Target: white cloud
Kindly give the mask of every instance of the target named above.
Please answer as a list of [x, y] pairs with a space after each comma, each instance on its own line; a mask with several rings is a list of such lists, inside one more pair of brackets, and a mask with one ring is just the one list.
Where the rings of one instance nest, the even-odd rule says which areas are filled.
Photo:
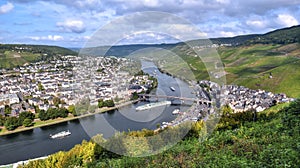
[[48, 39], [53, 41], [57, 41], [65, 39], [61, 36], [57, 35], [48, 35]]
[[81, 1], [83, 0], [78, 0], [73, 3], [77, 6], [75, 7], [82, 8], [92, 8], [99, 7], [101, 5], [101, 1], [95, 0], [87, 0]]
[[32, 37], [28, 37], [33, 40], [38, 41], [42, 38], [41, 37], [35, 36], [30, 36]]
[[57, 24], [55, 24], [63, 30], [63, 31], [68, 32], [81, 33], [85, 32], [85, 28], [86, 29], [84, 25], [83, 21], [79, 20], [67, 20], [64, 22], [57, 22]]
[[216, 0], [216, 2], [223, 4], [229, 4], [230, 2], [230, 0]]
[[221, 31], [220, 34], [222, 37], [231, 37], [235, 36], [235, 33], [226, 31]]
[[264, 21], [258, 20], [248, 20], [246, 23], [247, 25], [252, 26], [256, 28], [265, 28], [266, 24]]
[[142, 3], [144, 6], [149, 7], [156, 7], [160, 6], [159, 1], [157, 0], [143, 0]]
[[84, 42], [90, 39], [92, 37], [88, 36], [74, 36], [76, 37], [72, 37], [71, 36], [70, 41], [75, 42]]
[[288, 27], [296, 25], [300, 24], [299, 23], [296, 18], [295, 19], [292, 15], [286, 14], [279, 14], [277, 18], [277, 22], [281, 25]]
[[58, 35], [49, 35], [47, 36], [34, 36], [28, 37], [31, 39], [37, 41], [43, 40], [58, 41], [64, 40], [64, 38], [62, 36]]
[[2, 14], [10, 12], [14, 7], [14, 5], [13, 4], [8, 2], [9, 3], [3, 4], [5, 5], [0, 6], [0, 14]]

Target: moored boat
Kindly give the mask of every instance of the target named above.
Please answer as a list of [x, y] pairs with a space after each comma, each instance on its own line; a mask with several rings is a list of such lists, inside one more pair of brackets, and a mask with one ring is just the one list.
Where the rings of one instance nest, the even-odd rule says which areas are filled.
[[161, 106], [166, 105], [170, 105], [171, 103], [171, 101], [160, 101], [162, 102], [151, 103], [140, 106], [139, 105], [136, 109], [137, 111], [151, 109], [152, 108]]
[[174, 91], [175, 91], [175, 88], [174, 87], [170, 87], [171, 90]]
[[55, 135], [50, 134], [50, 138], [54, 139], [59, 138], [61, 138], [71, 135], [71, 133], [68, 129], [68, 131], [64, 131], [54, 134]]
[[180, 110], [179, 109], [175, 109], [172, 113], [174, 115], [179, 114]]

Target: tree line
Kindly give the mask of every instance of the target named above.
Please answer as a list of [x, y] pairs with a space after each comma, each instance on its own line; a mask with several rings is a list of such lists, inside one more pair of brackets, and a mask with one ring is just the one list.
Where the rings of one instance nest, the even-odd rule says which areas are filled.
[[47, 111], [43, 110], [35, 110], [37, 111], [37, 115], [36, 115], [31, 112], [22, 112], [17, 116], [19, 117], [13, 116], [9, 116], [5, 117], [1, 115], [0, 116], [0, 126], [5, 126], [6, 129], [10, 131], [15, 129], [21, 126], [28, 127], [33, 126], [34, 124], [34, 120], [35, 118], [39, 118], [42, 122], [43, 121], [51, 119], [55, 119], [61, 117], [61, 118], [65, 118], [67, 117], [69, 113], [74, 113], [75, 109], [72, 109], [72, 107], [69, 107], [69, 109], [63, 108], [49, 108]]
[[22, 126], [29, 127], [33, 125], [33, 123], [35, 116], [33, 113], [29, 112], [21, 112], [18, 117], [13, 116], [9, 117], [2, 117], [4, 116], [0, 115], [0, 126], [5, 126], [7, 130], [13, 130], [20, 126]]

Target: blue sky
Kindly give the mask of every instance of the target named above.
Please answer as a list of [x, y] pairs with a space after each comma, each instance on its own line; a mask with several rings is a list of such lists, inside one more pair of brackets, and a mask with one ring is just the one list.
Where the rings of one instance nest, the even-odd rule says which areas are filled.
[[[80, 47], [84, 46], [85, 42], [91, 38], [95, 32], [117, 18], [126, 16], [137, 12], [152, 11], [164, 12], [172, 14], [187, 20], [194, 26], [198, 28], [202, 33], [208, 37], [227, 37], [244, 34], [263, 33], [280, 28], [298, 25], [300, 21], [300, 0], [197, 0], [100, 0], [1, 0], [0, 5], [0, 43], [18, 43], [55, 45], [67, 47]], [[141, 23], [132, 23], [128, 26], [119, 26], [122, 32], [129, 32], [130, 37], [125, 33], [124, 36], [126, 43], [162, 43], [175, 42], [174, 37], [167, 37], [158, 33], [145, 33], [140, 35], [131, 28]], [[147, 24], [157, 24], [155, 20], [148, 19]], [[183, 33], [186, 27], [181, 26], [182, 30], [179, 32]], [[108, 32], [106, 39], [110, 37]]]

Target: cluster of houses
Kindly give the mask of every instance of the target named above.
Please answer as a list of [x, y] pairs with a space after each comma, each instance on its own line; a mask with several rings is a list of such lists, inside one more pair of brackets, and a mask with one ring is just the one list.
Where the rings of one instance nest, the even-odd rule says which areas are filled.
[[276, 94], [263, 90], [254, 90], [247, 88], [243, 86], [231, 85], [224, 85], [220, 87], [217, 83], [212, 82], [210, 81], [204, 80], [199, 82], [201, 87], [206, 87], [207, 91], [217, 93], [217, 90], [219, 90], [221, 94], [219, 96], [222, 105], [229, 105], [229, 106], [233, 111], [234, 112], [242, 112], [251, 110], [255, 110], [256, 112], [260, 112], [278, 103], [285, 102], [293, 101], [295, 99], [291, 98], [288, 98], [285, 94], [281, 93], [282, 94]]
[[[11, 116], [18, 116], [18, 114], [24, 111], [30, 111], [35, 113], [35, 107], [45, 111], [50, 108], [56, 108], [57, 104], [55, 105], [54, 99], [59, 100], [58, 106], [67, 108], [71, 105], [75, 104], [87, 95], [91, 105], [97, 105], [99, 99], [109, 100], [117, 98], [122, 99], [129, 99], [133, 92], [139, 92], [147, 90], [146, 86], [151, 83], [147, 75], [138, 76], [134, 76], [122, 70], [122, 67], [130, 66], [130, 60], [125, 58], [109, 57], [90, 57], [85, 59], [75, 56], [61, 56], [61, 59], [45, 62], [40, 62], [28, 64], [9, 71], [1, 70], [0, 79], [0, 115], [4, 115], [5, 108], [11, 108]], [[93, 66], [81, 66], [86, 62], [92, 62]], [[88, 90], [88, 94], [83, 94], [81, 93]]]

